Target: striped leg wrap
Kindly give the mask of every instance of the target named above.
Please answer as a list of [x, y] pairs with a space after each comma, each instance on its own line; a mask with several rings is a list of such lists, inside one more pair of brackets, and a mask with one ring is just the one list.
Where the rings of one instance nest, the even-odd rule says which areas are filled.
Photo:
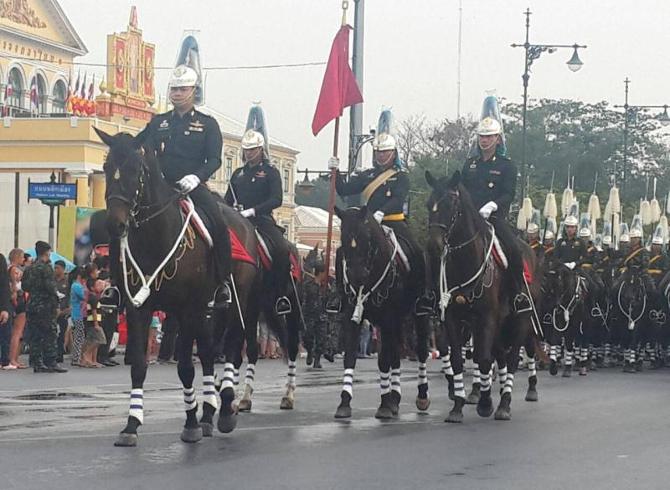
[[507, 373], [507, 378], [505, 382], [503, 390], [503, 394], [506, 393], [512, 393], [514, 382], [514, 374], [512, 373]]
[[142, 425], [143, 421], [143, 388], [135, 388], [131, 390], [130, 395], [130, 399], [129, 416], [136, 418]]
[[610, 343], [606, 343], [604, 349], [605, 355], [606, 357], [610, 357], [611, 351], [611, 345]]
[[481, 383], [481, 375], [478, 364], [477, 366], [476, 364], [473, 372], [473, 376], [472, 380], [473, 384], [477, 384]]
[[399, 394], [401, 393], [401, 387], [400, 382], [401, 372], [399, 368], [397, 369], [392, 369], [391, 374], [391, 389]]
[[353, 383], [354, 369], [350, 368], [344, 370], [343, 382], [343, 386], [342, 390], [347, 392], [351, 396], [353, 397]]
[[419, 363], [418, 372], [418, 385], [428, 384], [427, 371], [427, 365], [424, 361], [424, 363]]
[[219, 392], [221, 391], [222, 383], [221, 378], [219, 378], [218, 373], [215, 373], [214, 376], [214, 386], [216, 391]]
[[239, 369], [235, 368], [234, 367], [233, 378], [233, 383], [235, 388], [237, 388], [239, 386], [240, 374]]
[[549, 353], [550, 360], [555, 361], [557, 361], [557, 356], [558, 346], [554, 345], [551, 345], [550, 348], [550, 355]]
[[505, 367], [501, 368], [499, 368], [498, 373], [501, 391], [504, 388], [508, 374], [506, 365]]
[[211, 375], [206, 375], [208, 376], [203, 376], [203, 403], [207, 403], [216, 409], [218, 405], [215, 387], [215, 376]]
[[489, 373], [483, 374], [480, 375], [481, 389], [482, 393], [490, 390], [491, 386], [491, 378], [490, 371]]
[[537, 375], [536, 366], [536, 362], [534, 358], [531, 358], [529, 361], [528, 365], [529, 377], [535, 376]]
[[183, 390], [185, 409], [187, 411], [197, 408], [197, 403], [195, 394], [195, 390], [192, 386], [188, 388], [184, 387]]
[[232, 363], [224, 363], [224, 371], [222, 381], [221, 389], [224, 390], [228, 388], [234, 388], [234, 367]]
[[[442, 362], [443, 366], [442, 369], [445, 375], [449, 376], [453, 376], [454, 374], [449, 355], [447, 355], [442, 358]], [[670, 354], [670, 347], [669, 349], [669, 356]]]
[[380, 380], [380, 385], [381, 393], [382, 395], [390, 393], [391, 387], [390, 381], [391, 373], [389, 372], [381, 372], [381, 370], [379, 374]]
[[454, 393], [456, 397], [465, 398], [465, 392], [463, 379], [463, 375], [464, 374], [460, 373], [458, 374], [454, 374]]
[[245, 378], [245, 384], [251, 386], [249, 387], [253, 387], [253, 385], [255, 378], [255, 365], [253, 364], [248, 364], [246, 369]]
[[287, 385], [293, 387], [297, 386], [296, 385], [296, 362], [294, 361], [289, 360], [288, 363], [288, 374]]
[[564, 356], [565, 354], [564, 361], [565, 365], [567, 366], [571, 366], [573, 363], [573, 352], [566, 349], [565, 348]]

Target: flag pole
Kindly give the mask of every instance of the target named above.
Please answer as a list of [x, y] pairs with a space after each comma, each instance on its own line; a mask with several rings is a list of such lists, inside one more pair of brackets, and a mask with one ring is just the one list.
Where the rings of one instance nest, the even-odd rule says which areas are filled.
[[[328, 206], [328, 221], [325, 264], [326, 278], [322, 286], [325, 290], [327, 288], [330, 275], [330, 270], [332, 243], [333, 221], [334, 208], [335, 204], [336, 189], [337, 169], [333, 168], [330, 173], [330, 188]], [[333, 147], [333, 157], [338, 158], [339, 124], [340, 120], [338, 116], [335, 120], [335, 125]]]

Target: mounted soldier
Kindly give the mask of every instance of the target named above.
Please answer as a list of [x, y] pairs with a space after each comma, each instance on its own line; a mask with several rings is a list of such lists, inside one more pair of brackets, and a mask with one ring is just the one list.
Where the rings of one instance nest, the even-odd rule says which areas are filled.
[[195, 106], [204, 104], [203, 84], [199, 64], [199, 54], [197, 47], [188, 43], [188, 37], [182, 46], [176, 68], [172, 71], [169, 81], [169, 97], [174, 109], [154, 116], [143, 131], [137, 136], [137, 143], [148, 143], [155, 149], [165, 179], [190, 198], [194, 204], [209, 220], [217, 275], [220, 286], [210, 304], [211, 307], [225, 307], [231, 300], [229, 284], [231, 248], [229, 232], [215, 196], [207, 187], [207, 181], [221, 166], [222, 144], [222, 134], [216, 119], [197, 110]]
[[[631, 224], [629, 235], [630, 243], [622, 256], [619, 266], [619, 271], [620, 275], [615, 284], [615, 289], [627, 273], [634, 271], [640, 273], [648, 293], [655, 291], [655, 285], [647, 272], [649, 268], [649, 252], [642, 246], [643, 230], [640, 215], [635, 215]], [[620, 241], [626, 237], [622, 234]]]
[[555, 251], [555, 238], [557, 230], [556, 222], [554, 218], [547, 218], [545, 225], [545, 229], [543, 235], [543, 247], [544, 249], [543, 254], [546, 259], [553, 258]]
[[230, 178], [229, 186], [224, 199], [227, 204], [239, 210], [240, 214], [252, 222], [268, 246], [272, 264], [271, 287], [276, 298], [275, 311], [278, 315], [285, 315], [293, 311], [287, 292], [290, 276], [290, 257], [289, 244], [284, 236], [285, 230], [276, 224], [272, 212], [283, 204], [283, 194], [282, 183], [279, 171], [269, 160], [269, 140], [264, 112], [260, 106], [254, 105], [250, 110], [245, 133], [241, 141], [243, 166], [236, 169]]
[[516, 311], [526, 311], [531, 307], [524, 282], [522, 253], [518, 241], [511, 226], [507, 221], [510, 206], [513, 202], [515, 197], [517, 178], [516, 166], [508, 156], [503, 131], [502, 122], [496, 96], [489, 96], [484, 101], [482, 112], [476, 132], [476, 144], [472, 145], [462, 172], [463, 184], [468, 191], [480, 215], [494, 226], [496, 236], [501, 243], [508, 260], [510, 286], [513, 290], [511, 307]]
[[652, 240], [650, 256], [647, 266], [647, 272], [654, 282], [658, 286], [668, 271], [670, 271], [670, 259], [667, 254], [663, 250], [664, 241], [662, 225], [658, 225], [654, 233]]
[[527, 241], [531, 248], [539, 259], [542, 259], [544, 255], [544, 248], [540, 240], [540, 212], [536, 208], [533, 212], [533, 215], [527, 226], [526, 231]]
[[[336, 189], [339, 196], [361, 195], [363, 202], [376, 221], [386, 227], [391, 229], [407, 248], [406, 252], [410, 267], [409, 287], [417, 294], [416, 313], [423, 315], [429, 315], [433, 309], [434, 297], [425, 289], [426, 277], [426, 268], [423, 250], [415, 240], [408, 225], [405, 206], [409, 196], [410, 184], [407, 170], [403, 161], [399, 158], [396, 140], [392, 133], [392, 114], [388, 109], [381, 113], [375, 138], [373, 142], [373, 168], [350, 175], [346, 182], [341, 174], [337, 173]], [[329, 168], [337, 168], [339, 164], [338, 159], [330, 159]]]
[[572, 203], [569, 214], [565, 219], [563, 225], [564, 236], [558, 240], [555, 253], [556, 259], [563, 263], [571, 269], [581, 265], [586, 254], [586, 246], [584, 240], [577, 236], [578, 218], [578, 207], [577, 203]]

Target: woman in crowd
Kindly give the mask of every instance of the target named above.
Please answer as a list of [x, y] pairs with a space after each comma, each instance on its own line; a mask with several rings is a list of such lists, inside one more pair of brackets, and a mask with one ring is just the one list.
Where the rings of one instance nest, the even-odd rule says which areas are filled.
[[19, 358], [21, 351], [21, 345], [26, 323], [26, 299], [21, 287], [21, 283], [23, 272], [21, 266], [13, 261], [12, 258], [15, 254], [10, 253], [10, 262], [9, 271], [10, 291], [12, 310], [12, 326], [9, 353], [9, 364], [3, 369], [23, 369], [28, 367], [19, 362]]
[[86, 303], [85, 301], [86, 312], [85, 325], [86, 333], [84, 346], [82, 352], [80, 363], [82, 367], [99, 368], [104, 366], [97, 362], [97, 352], [99, 345], [107, 343], [104, 332], [101, 326], [102, 316], [99, 302], [99, 298], [105, 288], [104, 281], [95, 279], [95, 280], [88, 279], [87, 284]]
[[72, 326], [71, 363], [74, 366], [79, 366], [81, 362], [82, 347], [83, 347], [85, 335], [85, 326], [84, 321], [86, 294], [86, 271], [79, 267], [70, 273], [73, 279], [70, 290], [70, 301]]

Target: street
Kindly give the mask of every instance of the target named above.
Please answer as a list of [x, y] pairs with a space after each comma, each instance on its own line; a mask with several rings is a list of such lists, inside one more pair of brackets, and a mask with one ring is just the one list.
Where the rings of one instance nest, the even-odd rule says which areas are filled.
[[510, 423], [482, 419], [467, 405], [463, 425], [450, 425], [442, 422], [450, 407], [438, 360], [429, 364], [432, 404], [427, 415], [418, 414], [414, 406], [415, 374], [413, 363], [403, 363], [403, 399], [399, 419], [384, 423], [373, 418], [379, 395], [375, 360], [359, 360], [354, 389], [353, 418], [347, 423], [332, 419], [339, 397], [341, 360], [320, 371], [309, 370], [300, 359], [295, 411], [278, 410], [285, 370], [282, 361], [260, 361], [252, 414], [240, 414], [237, 431], [187, 446], [178, 439], [183, 419], [181, 392], [174, 365], [151, 365], [145, 390], [145, 421], [137, 448], [115, 448], [112, 444], [127, 415], [128, 368], [74, 370], [64, 375], [34, 374], [28, 370], [0, 374], [0, 472], [3, 489], [68, 488], [132, 489], [237, 488], [263, 489], [314, 488], [380, 489], [411, 488], [525, 489], [530, 488], [666, 488], [670, 425], [666, 407], [670, 401], [670, 371], [664, 370], [627, 375], [612, 367], [568, 380], [539, 372], [540, 403], [525, 403], [525, 373], [518, 374]]

